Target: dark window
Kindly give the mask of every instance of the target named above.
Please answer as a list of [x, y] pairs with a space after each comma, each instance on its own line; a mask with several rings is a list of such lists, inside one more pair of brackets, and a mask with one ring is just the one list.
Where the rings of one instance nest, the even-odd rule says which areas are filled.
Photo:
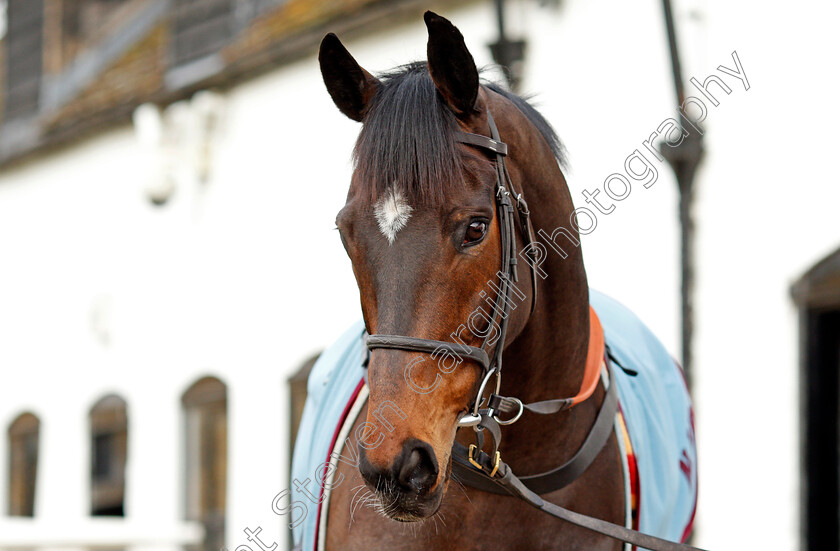
[[127, 459], [127, 414], [125, 401], [117, 396], [111, 395], [103, 398], [93, 406], [90, 412], [91, 442], [91, 514], [95, 516], [124, 516], [125, 478], [125, 470]]
[[37, 112], [39, 101], [42, 69], [43, 47], [43, 0], [9, 0], [7, 5], [8, 25], [6, 40], [6, 61], [4, 119], [8, 120], [33, 114]]
[[21, 414], [11, 425], [8, 432], [9, 444], [9, 515], [34, 517], [34, 508], [38, 455], [40, 424], [38, 418], [29, 413]]
[[840, 474], [837, 469], [840, 464], [840, 365], [840, 249], [817, 264], [793, 286], [793, 295], [800, 310], [800, 339], [801, 483], [801, 509], [802, 549], [808, 551], [840, 548]]
[[100, 434], [93, 437], [92, 479], [96, 482], [106, 480], [113, 471], [114, 455], [114, 437], [110, 434]]
[[193, 384], [184, 394], [182, 400], [185, 415], [186, 519], [203, 522], [205, 529], [205, 539], [203, 549], [210, 551], [219, 551], [224, 545], [226, 502], [227, 429], [226, 386], [214, 377], [206, 377]]
[[62, 34], [65, 39], [71, 38], [75, 39], [80, 38], [82, 33], [81, 12], [83, 0], [64, 0], [62, 4]]
[[62, 36], [65, 40], [70, 39], [83, 39], [89, 35], [101, 33], [103, 24], [115, 13], [116, 9], [130, 0], [62, 0], [61, 5], [61, 22]]
[[173, 29], [173, 65], [177, 66], [201, 59], [218, 51], [231, 38], [233, 29], [233, 19], [232, 0], [174, 0]]
[[75, 57], [90, 40], [101, 37], [104, 29], [109, 28], [109, 22], [121, 6], [130, 0], [62, 0], [61, 5], [61, 55], [62, 65]]

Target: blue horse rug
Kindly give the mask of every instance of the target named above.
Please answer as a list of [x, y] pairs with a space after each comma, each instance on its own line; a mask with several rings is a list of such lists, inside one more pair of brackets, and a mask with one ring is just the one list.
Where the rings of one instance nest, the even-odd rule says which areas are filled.
[[[697, 458], [694, 434], [694, 422], [690, 399], [681, 370], [652, 332], [629, 310], [613, 299], [591, 289], [590, 302], [601, 322], [612, 366], [612, 379], [618, 386], [620, 409], [615, 422], [616, 432], [624, 460], [627, 512], [626, 526], [673, 541], [683, 542], [690, 536], [697, 499]], [[362, 338], [364, 326], [358, 321], [319, 357], [309, 377], [307, 398], [293, 456], [292, 480], [316, 484], [301, 492], [297, 483], [291, 493], [293, 537], [296, 549], [315, 551], [322, 548], [329, 500], [329, 489], [337, 486], [327, 474], [333, 471], [340, 454], [351, 454], [348, 434], [367, 398], [362, 364], [366, 353]]]

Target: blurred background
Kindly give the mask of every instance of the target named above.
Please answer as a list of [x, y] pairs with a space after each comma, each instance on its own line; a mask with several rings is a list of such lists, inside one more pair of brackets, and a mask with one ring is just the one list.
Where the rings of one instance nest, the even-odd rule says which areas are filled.
[[[287, 487], [293, 435], [306, 392], [305, 378], [316, 356], [359, 316], [357, 287], [332, 222], [346, 195], [357, 125], [339, 114], [323, 87], [315, 54], [323, 34], [335, 31], [361, 64], [373, 73], [426, 56], [422, 11], [432, 8], [459, 26], [479, 66], [503, 64], [486, 75], [531, 94], [570, 150], [569, 186], [577, 203], [614, 173], [671, 117], [687, 96], [708, 100], [691, 79], [716, 98], [702, 123], [677, 148], [655, 141], [668, 159], [655, 165], [659, 178], [649, 189], [639, 185], [582, 240], [590, 284], [632, 308], [689, 368], [696, 409], [700, 488], [694, 544], [713, 549], [837, 549], [840, 540], [838, 462], [838, 372], [840, 368], [840, 188], [835, 168], [840, 120], [837, 108], [840, 3], [709, 0], [475, 0], [0, 0], [0, 541], [0, 549], [219, 550], [257, 551], [245, 528], [286, 549], [289, 519], [272, 513], [272, 498]], [[750, 87], [717, 68], [735, 68], [735, 51]]]

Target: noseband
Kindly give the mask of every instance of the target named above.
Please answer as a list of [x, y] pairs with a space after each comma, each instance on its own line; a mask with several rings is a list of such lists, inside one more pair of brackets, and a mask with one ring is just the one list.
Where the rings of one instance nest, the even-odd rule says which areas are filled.
[[[482, 420], [479, 411], [482, 395], [490, 379], [496, 375], [495, 397], [499, 394], [501, 379], [502, 359], [512, 301], [513, 284], [518, 282], [516, 237], [515, 232], [517, 212], [525, 253], [529, 255], [532, 287], [531, 314], [535, 306], [537, 294], [537, 276], [532, 255], [532, 231], [528, 206], [522, 194], [513, 195], [513, 187], [505, 163], [508, 147], [501, 139], [494, 120], [488, 109], [487, 118], [491, 137], [460, 131], [456, 138], [459, 142], [487, 150], [495, 156], [496, 181], [494, 190], [501, 240], [501, 268], [498, 272], [497, 292], [490, 318], [490, 326], [481, 347], [474, 347], [461, 342], [451, 342], [396, 335], [368, 335], [365, 342], [369, 350], [380, 348], [429, 353], [435, 358], [447, 354], [458, 359], [458, 364], [465, 358], [477, 362], [483, 369], [483, 380], [471, 405], [472, 413], [459, 419], [459, 426], [475, 426]], [[516, 398], [514, 403], [497, 400], [496, 408], [490, 412], [492, 416], [503, 403], [506, 411], [518, 404], [519, 410], [513, 419], [498, 422], [503, 424], [512, 423], [522, 414], [523, 404]], [[499, 330], [497, 335], [492, 331], [497, 319]], [[490, 350], [497, 343], [490, 356]]]

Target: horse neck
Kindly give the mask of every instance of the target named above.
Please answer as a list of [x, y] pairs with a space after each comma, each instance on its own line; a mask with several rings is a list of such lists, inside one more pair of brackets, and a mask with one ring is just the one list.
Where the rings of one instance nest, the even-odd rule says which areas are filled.
[[[542, 267], [549, 275], [538, 283], [538, 299], [533, 312], [522, 331], [506, 349], [503, 360], [502, 395], [519, 397], [524, 403], [575, 396], [580, 389], [586, 362], [589, 339], [589, 303], [588, 286], [580, 247], [558, 238], [568, 256], [564, 258], [546, 245], [547, 257]], [[603, 394], [600, 390], [592, 398], [566, 412], [547, 416], [526, 413], [518, 422], [505, 428], [502, 444], [503, 453], [521, 475], [553, 468], [569, 459], [583, 442], [596, 415]], [[532, 174], [522, 174], [524, 191], [531, 207], [534, 231], [542, 230], [550, 236], [561, 223], [569, 230], [568, 222], [573, 206], [565, 181], [553, 157], [526, 164]], [[527, 285], [527, 265], [520, 266], [520, 282]], [[545, 446], [544, 442], [563, 442], [560, 446]], [[530, 305], [522, 304], [520, 308], [527, 309]]]

